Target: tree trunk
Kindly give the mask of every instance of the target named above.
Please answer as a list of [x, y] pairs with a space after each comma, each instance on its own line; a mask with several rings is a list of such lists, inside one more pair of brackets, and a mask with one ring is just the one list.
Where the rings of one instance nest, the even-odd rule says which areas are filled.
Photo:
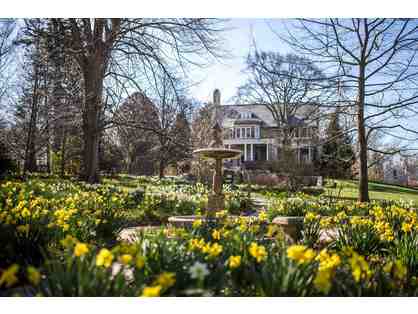
[[61, 164], [60, 168], [61, 168], [60, 172], [61, 174], [61, 178], [63, 178], [65, 174], [66, 155], [66, 149], [67, 133], [65, 129], [63, 133], [61, 152]]
[[24, 170], [24, 176], [28, 172], [35, 172], [37, 169], [36, 158], [35, 135], [36, 137], [36, 126], [38, 118], [38, 103], [39, 99], [38, 94], [39, 83], [37, 67], [35, 64], [34, 82], [31, 105], [30, 111], [31, 110], [27, 137], [25, 153]]
[[359, 202], [369, 202], [368, 183], [368, 175], [367, 154], [368, 148], [366, 136], [365, 124], [364, 117], [365, 95], [365, 66], [362, 64], [360, 64], [358, 83], [357, 115], [358, 143], [359, 141]]
[[164, 178], [164, 174], [166, 166], [164, 161], [162, 160], [160, 160], [159, 165], [159, 176], [160, 180], [162, 178]]
[[84, 75], [85, 93], [85, 106], [83, 114], [83, 127], [84, 143], [83, 166], [83, 170], [82, 179], [89, 183], [98, 183], [100, 179], [99, 174], [99, 148], [100, 130], [99, 121], [102, 102], [103, 80], [103, 74], [99, 66], [95, 63], [99, 60], [94, 60], [92, 65], [86, 70]]
[[47, 171], [50, 175], [52, 173], [52, 169], [51, 154], [51, 132], [49, 122], [49, 117], [47, 121], [46, 132], [47, 136], [46, 151], [47, 167]]

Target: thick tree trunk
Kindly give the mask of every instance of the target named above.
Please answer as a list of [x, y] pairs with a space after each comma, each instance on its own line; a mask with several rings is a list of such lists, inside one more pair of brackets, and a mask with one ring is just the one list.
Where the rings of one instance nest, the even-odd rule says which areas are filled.
[[364, 117], [365, 95], [365, 66], [360, 64], [360, 71], [358, 81], [358, 89], [357, 112], [357, 127], [358, 131], [359, 153], [359, 202], [369, 202], [368, 183], [368, 173], [367, 156], [368, 148], [366, 136], [365, 124]]
[[84, 114], [83, 121], [84, 145], [84, 150], [83, 163], [84, 169], [82, 177], [86, 182], [93, 183], [99, 183], [98, 155], [99, 143], [98, 120], [98, 113], [93, 110], [89, 110]]
[[103, 80], [103, 74], [100, 68], [97, 64], [92, 64], [87, 70], [84, 75], [85, 81], [85, 106], [83, 114], [84, 151], [83, 158], [83, 170], [82, 179], [89, 183], [98, 183], [100, 179], [99, 174], [99, 151], [100, 129], [99, 120], [102, 102]]

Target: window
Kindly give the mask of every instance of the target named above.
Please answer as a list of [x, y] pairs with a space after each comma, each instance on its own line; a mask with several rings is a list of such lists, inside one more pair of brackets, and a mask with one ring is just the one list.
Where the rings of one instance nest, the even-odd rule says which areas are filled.
[[249, 119], [254, 118], [254, 114], [251, 112], [242, 112], [240, 115], [241, 118], [244, 119]]
[[260, 136], [260, 131], [258, 126], [251, 126], [249, 127], [241, 127], [231, 128], [230, 130], [231, 138], [237, 138], [246, 139], [259, 138]]

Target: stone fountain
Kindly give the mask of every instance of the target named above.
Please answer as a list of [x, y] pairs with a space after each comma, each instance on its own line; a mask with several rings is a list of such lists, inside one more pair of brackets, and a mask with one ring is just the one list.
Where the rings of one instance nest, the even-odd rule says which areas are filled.
[[192, 153], [205, 159], [211, 159], [215, 161], [215, 166], [212, 185], [212, 189], [208, 197], [208, 202], [206, 207], [204, 216], [196, 216], [192, 215], [188, 216], [173, 216], [168, 219], [171, 224], [177, 226], [187, 226], [192, 224], [195, 220], [199, 219], [204, 220], [213, 218], [216, 211], [224, 210], [225, 206], [225, 198], [222, 191], [223, 177], [223, 173], [222, 169], [223, 165], [223, 160], [238, 158], [241, 154], [241, 150], [228, 149], [223, 147], [222, 130], [219, 120], [220, 92], [217, 88], [214, 92], [213, 100], [215, 105], [214, 112], [214, 123], [211, 129], [211, 136], [212, 138], [209, 147], [196, 150]]

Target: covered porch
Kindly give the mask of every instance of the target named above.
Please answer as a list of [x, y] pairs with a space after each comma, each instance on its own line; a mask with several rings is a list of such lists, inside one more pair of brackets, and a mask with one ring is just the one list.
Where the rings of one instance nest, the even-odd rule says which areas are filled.
[[256, 144], [252, 143], [248, 143], [250, 144], [244, 143], [246, 144], [238, 144], [226, 145], [227, 148], [241, 150], [242, 154], [240, 158], [241, 163], [242, 162], [251, 161], [267, 161], [271, 159], [271, 144], [259, 143]]

